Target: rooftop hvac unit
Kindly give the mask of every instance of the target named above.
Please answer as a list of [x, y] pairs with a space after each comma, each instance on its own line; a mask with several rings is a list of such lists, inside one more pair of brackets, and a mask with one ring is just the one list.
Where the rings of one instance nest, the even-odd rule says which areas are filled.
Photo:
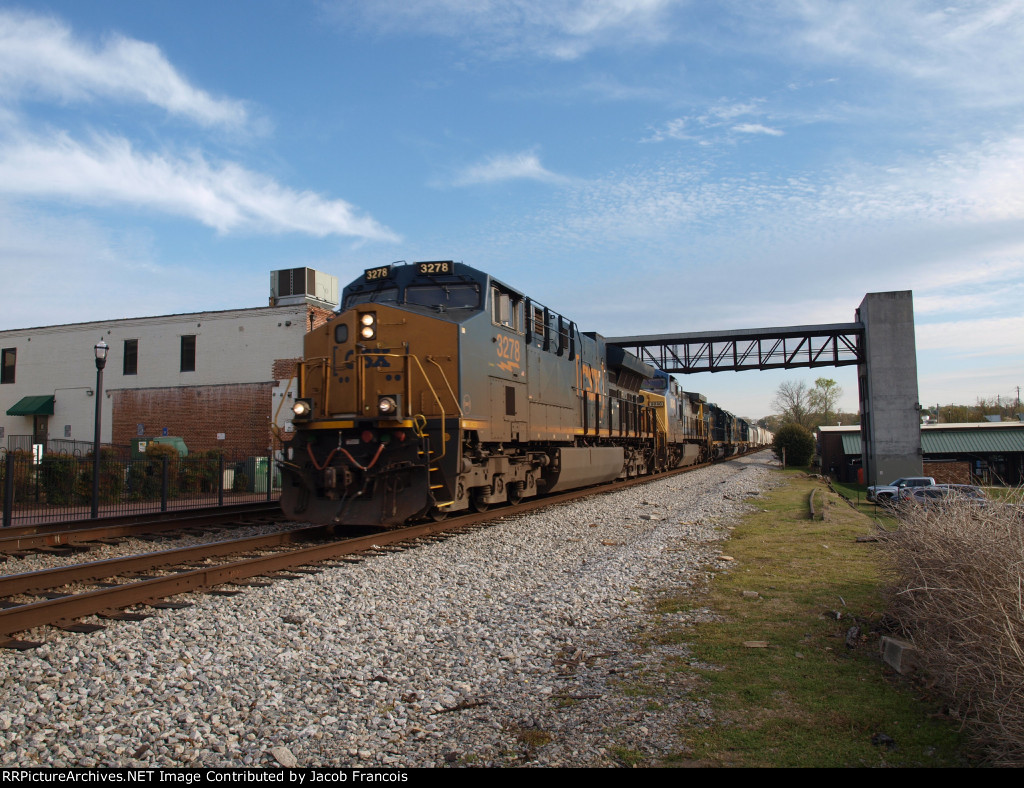
[[271, 271], [271, 302], [276, 305], [288, 305], [306, 303], [333, 309], [338, 305], [338, 278], [310, 268], [303, 267]]

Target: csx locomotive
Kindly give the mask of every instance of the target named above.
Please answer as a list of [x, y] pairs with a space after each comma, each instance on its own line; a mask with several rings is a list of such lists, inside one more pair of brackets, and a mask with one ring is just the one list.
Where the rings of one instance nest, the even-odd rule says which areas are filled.
[[683, 392], [675, 381], [594, 333], [579, 331], [574, 322], [481, 271], [451, 260], [373, 267], [344, 289], [340, 311], [331, 321], [307, 334], [293, 409], [294, 433], [283, 452], [281, 507], [290, 518], [324, 524], [393, 526], [423, 515], [438, 518], [470, 508], [481, 511], [492, 505], [690, 464], [736, 452], [743, 437], [736, 418], [707, 404], [702, 396]]

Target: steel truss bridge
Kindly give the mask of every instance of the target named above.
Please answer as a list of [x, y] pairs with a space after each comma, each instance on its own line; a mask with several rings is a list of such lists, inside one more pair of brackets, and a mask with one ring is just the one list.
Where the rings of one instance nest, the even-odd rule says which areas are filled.
[[864, 362], [863, 349], [864, 323], [852, 323], [737, 330], [606, 338], [606, 344], [619, 346], [633, 353], [644, 361], [669, 373], [688, 373], [799, 368], [854, 365]]

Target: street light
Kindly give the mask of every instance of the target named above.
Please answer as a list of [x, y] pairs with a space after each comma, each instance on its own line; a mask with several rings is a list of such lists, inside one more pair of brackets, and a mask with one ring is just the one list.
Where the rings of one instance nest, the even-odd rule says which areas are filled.
[[103, 373], [109, 348], [102, 338], [94, 347], [97, 374], [96, 385], [96, 397], [94, 427], [94, 460], [91, 511], [91, 518], [96, 519], [98, 515], [100, 470], [100, 457], [102, 390]]

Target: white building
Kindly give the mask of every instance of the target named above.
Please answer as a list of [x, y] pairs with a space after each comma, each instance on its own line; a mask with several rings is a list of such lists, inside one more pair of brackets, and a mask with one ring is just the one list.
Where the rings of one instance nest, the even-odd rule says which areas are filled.
[[93, 348], [101, 339], [110, 347], [103, 375], [101, 442], [127, 446], [133, 437], [181, 436], [191, 450], [222, 449], [229, 453], [264, 454], [271, 444], [271, 422], [284, 430], [291, 408], [282, 405], [290, 398], [295, 362], [302, 354], [304, 333], [329, 319], [338, 300], [337, 279], [307, 268], [272, 272], [271, 306], [254, 308], [124, 319], [0, 331], [0, 448], [27, 449], [34, 444], [49, 445], [49, 449], [80, 448], [93, 441], [97, 373]]

